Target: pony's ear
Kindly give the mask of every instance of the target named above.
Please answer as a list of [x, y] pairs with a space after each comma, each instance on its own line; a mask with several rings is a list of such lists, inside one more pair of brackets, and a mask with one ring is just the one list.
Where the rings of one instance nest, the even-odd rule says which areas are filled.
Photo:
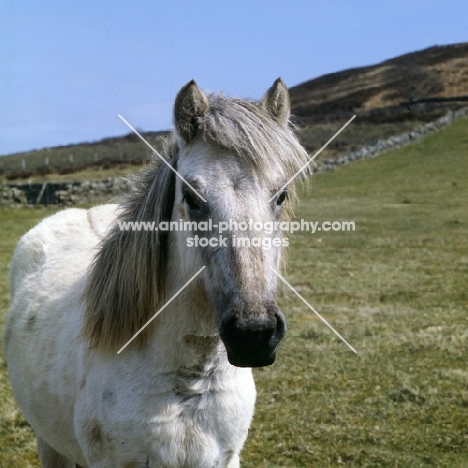
[[290, 114], [290, 101], [288, 89], [282, 79], [278, 78], [265, 94], [261, 102], [263, 107], [280, 126], [285, 127], [288, 125]]
[[177, 134], [188, 144], [195, 138], [202, 126], [202, 119], [209, 110], [209, 104], [207, 98], [198, 87], [194, 80], [192, 80], [180, 90], [176, 98], [174, 108], [174, 122]]

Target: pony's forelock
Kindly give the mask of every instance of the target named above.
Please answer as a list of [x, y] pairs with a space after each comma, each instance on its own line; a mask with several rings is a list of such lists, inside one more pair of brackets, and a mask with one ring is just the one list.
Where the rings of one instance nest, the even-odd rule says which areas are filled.
[[308, 155], [297, 139], [290, 124], [285, 126], [278, 124], [258, 102], [242, 99], [230, 99], [220, 94], [209, 94], [208, 99], [210, 107], [202, 122], [201, 131], [201, 137], [204, 141], [209, 142], [235, 153], [247, 162], [253, 164], [259, 171], [263, 171], [274, 162], [280, 165], [288, 175], [292, 175], [300, 169], [306, 163]]

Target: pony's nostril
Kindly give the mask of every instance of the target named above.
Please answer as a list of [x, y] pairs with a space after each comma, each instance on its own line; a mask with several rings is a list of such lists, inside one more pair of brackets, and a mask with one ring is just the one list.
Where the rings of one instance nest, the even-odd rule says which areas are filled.
[[276, 334], [282, 337], [284, 337], [284, 336], [286, 332], [286, 321], [284, 316], [282, 312], [280, 311], [275, 315], [277, 323], [276, 328]]
[[272, 348], [275, 348], [286, 334], [286, 322], [284, 316], [280, 310], [275, 316], [276, 321], [276, 325], [272, 332], [271, 336], [268, 343]]

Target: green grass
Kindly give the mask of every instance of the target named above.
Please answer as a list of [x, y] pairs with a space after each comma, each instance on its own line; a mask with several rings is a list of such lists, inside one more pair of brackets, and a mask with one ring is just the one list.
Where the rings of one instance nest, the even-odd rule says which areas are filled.
[[[287, 316], [289, 329], [273, 367], [255, 370], [258, 393], [256, 413], [242, 457], [242, 468], [283, 467], [436, 467], [459, 468], [468, 466], [468, 370], [465, 362], [468, 339], [468, 120], [461, 121], [413, 145], [370, 160], [361, 161], [315, 178], [296, 211], [296, 217], [312, 221], [354, 220], [356, 232], [295, 233], [291, 235], [286, 274], [291, 283], [359, 352], [354, 354], [287, 288], [282, 288], [280, 303]], [[38, 467], [31, 433], [13, 402], [2, 360], [0, 372], [0, 467]], [[6, 266], [18, 237], [49, 211], [24, 210], [0, 211], [1, 240], [0, 307], [4, 311], [8, 304]]]

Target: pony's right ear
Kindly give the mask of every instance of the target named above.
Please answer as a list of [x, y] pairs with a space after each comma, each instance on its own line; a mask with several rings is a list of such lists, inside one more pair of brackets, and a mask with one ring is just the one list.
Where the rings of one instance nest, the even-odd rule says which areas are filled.
[[290, 114], [290, 99], [288, 90], [285, 84], [281, 78], [278, 78], [265, 94], [261, 102], [263, 107], [278, 124], [283, 127], [287, 127], [288, 125]]
[[174, 108], [174, 124], [178, 135], [188, 144], [196, 137], [202, 126], [202, 120], [210, 108], [207, 98], [199, 88], [194, 80], [192, 80], [180, 90], [176, 98]]

